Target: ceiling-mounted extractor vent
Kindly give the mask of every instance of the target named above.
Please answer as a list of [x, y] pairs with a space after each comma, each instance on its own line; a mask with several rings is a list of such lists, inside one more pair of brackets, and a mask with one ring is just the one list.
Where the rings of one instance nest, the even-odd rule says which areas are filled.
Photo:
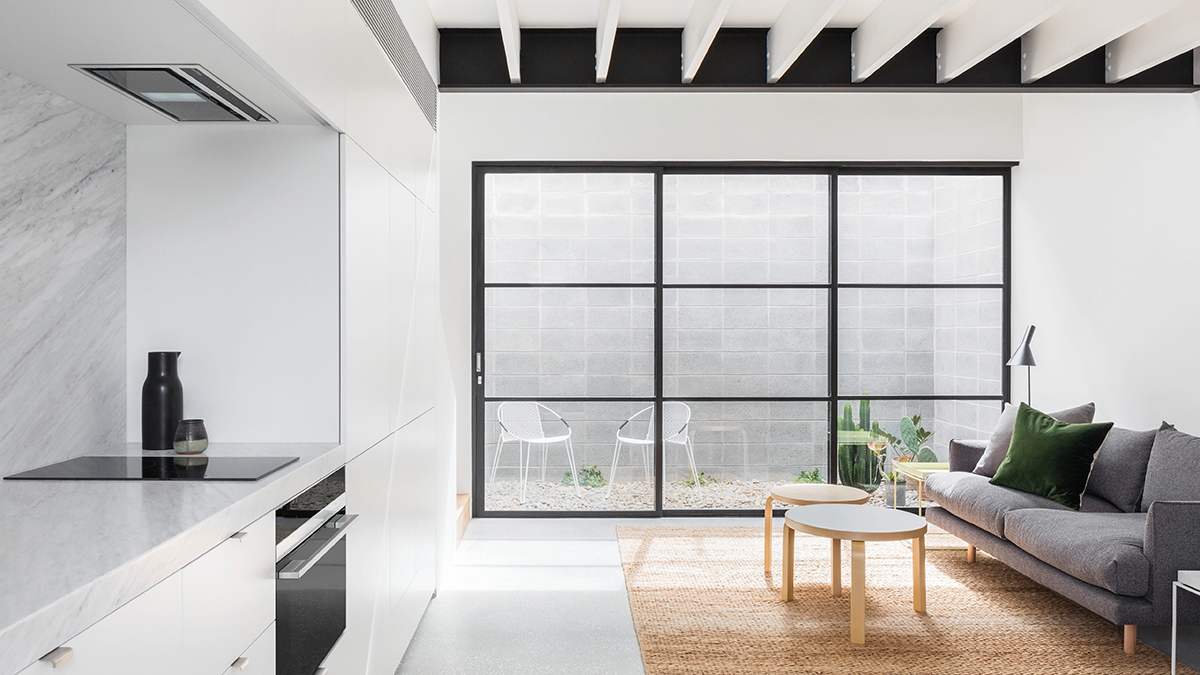
[[275, 122], [271, 117], [198, 65], [139, 65], [135, 66], [73, 65], [72, 67], [97, 79], [176, 121], [185, 122], [219, 122], [230, 121]]

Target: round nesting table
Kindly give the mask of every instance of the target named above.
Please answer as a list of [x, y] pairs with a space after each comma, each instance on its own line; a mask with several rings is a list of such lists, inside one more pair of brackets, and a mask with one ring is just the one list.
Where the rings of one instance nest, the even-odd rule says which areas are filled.
[[924, 538], [927, 528], [926, 519], [903, 511], [860, 505], [827, 504], [798, 507], [786, 511], [784, 529], [784, 565], [782, 599], [786, 602], [793, 598], [794, 537], [796, 531], [831, 539], [831, 583], [833, 596], [841, 596], [841, 571], [840, 544], [842, 539], [851, 540], [851, 643], [865, 644], [865, 541], [893, 541], [911, 539], [913, 555], [913, 607], [916, 612], [925, 612], [925, 555]]
[[787, 484], [772, 487], [766, 500], [765, 509], [764, 560], [764, 571], [769, 573], [771, 569], [771, 553], [773, 529], [773, 501], [794, 506], [805, 506], [819, 504], [866, 504], [870, 495], [863, 490], [845, 485], [812, 483], [814, 484]]

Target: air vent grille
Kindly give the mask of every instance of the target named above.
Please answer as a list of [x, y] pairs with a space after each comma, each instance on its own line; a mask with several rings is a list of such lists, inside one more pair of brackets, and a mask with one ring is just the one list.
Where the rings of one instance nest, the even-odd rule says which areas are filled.
[[356, 8], [377, 39], [433, 128], [437, 129], [437, 88], [391, 0], [351, 0]]

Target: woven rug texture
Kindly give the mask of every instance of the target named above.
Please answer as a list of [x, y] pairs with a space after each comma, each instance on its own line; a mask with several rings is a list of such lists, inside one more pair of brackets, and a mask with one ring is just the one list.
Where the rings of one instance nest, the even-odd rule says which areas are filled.
[[[850, 643], [849, 544], [842, 546], [843, 596], [832, 597], [830, 589], [830, 541], [799, 534], [796, 539], [795, 601], [781, 602], [781, 540], [774, 540], [772, 574], [763, 574], [763, 530], [750, 527], [686, 527], [620, 526], [618, 530], [620, 553], [633, 616], [647, 675], [707, 674], [875, 674], [998, 675], [1002, 674], [1161, 675], [1170, 671], [1167, 657], [1141, 643], [1132, 657], [1122, 652], [1122, 629], [1035, 583], [981, 551], [975, 564], [967, 564], [964, 551], [928, 551], [926, 558], [927, 612], [921, 615], [912, 609], [912, 552], [907, 542], [866, 543], [866, 645]], [[1181, 665], [1180, 674], [1197, 675]]]

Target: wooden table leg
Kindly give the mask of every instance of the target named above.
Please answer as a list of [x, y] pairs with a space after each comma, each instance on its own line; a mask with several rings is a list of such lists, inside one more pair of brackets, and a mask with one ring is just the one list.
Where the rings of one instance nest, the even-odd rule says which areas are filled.
[[782, 588], [782, 601], [787, 602], [793, 600], [794, 552], [794, 547], [795, 531], [785, 523], [783, 527]]
[[841, 583], [841, 540], [834, 537], [831, 541], [831, 585], [833, 597], [840, 597], [842, 592]]
[[764, 571], [768, 574], [771, 570], [771, 553], [773, 530], [773, 499], [769, 494], [766, 500], [764, 519], [765, 523], [764, 546]]
[[912, 543], [913, 559], [913, 606], [915, 611], [923, 613], [926, 611], [925, 555], [925, 537], [923, 533], [920, 537], [914, 538]]
[[918, 515], [923, 516], [924, 487], [924, 480], [917, 480], [918, 498]]
[[851, 541], [851, 642], [857, 644], [865, 644], [865, 541]]

